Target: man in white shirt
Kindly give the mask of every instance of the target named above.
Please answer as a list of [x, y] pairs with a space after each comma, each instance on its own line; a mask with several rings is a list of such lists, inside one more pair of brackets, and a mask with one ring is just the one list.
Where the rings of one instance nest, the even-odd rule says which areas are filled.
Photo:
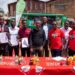
[[51, 28], [52, 30], [52, 25], [48, 24], [48, 18], [47, 17], [43, 17], [43, 22], [42, 26], [43, 24], [43, 29], [45, 33], [46, 39], [45, 45], [44, 46], [45, 56], [48, 57], [49, 56], [48, 45], [48, 33], [50, 30]]
[[9, 38], [10, 36], [9, 43], [10, 41], [9, 46], [9, 56], [12, 56], [13, 50], [14, 48], [15, 54], [15, 55], [19, 55], [19, 46], [18, 33], [19, 29], [20, 28], [16, 27], [15, 20], [12, 20], [11, 27], [9, 27]]
[[[64, 32], [65, 36], [65, 49], [67, 52], [67, 47], [69, 35], [69, 32], [72, 30], [70, 26], [69, 28], [69, 21], [67, 21], [64, 23], [64, 27], [63, 27], [60, 29]], [[67, 53], [65, 52], [64, 52], [65, 54]]]

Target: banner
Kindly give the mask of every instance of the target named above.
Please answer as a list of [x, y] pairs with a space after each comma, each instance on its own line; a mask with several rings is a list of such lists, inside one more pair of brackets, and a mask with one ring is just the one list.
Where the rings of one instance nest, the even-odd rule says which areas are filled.
[[26, 6], [25, 1], [23, 0], [19, 0], [16, 6], [16, 26], [18, 26], [19, 22], [23, 12], [24, 12], [24, 10]]

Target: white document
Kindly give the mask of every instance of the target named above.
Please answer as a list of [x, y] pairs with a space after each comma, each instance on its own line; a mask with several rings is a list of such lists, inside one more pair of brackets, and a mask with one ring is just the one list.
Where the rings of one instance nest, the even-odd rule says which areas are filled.
[[10, 42], [12, 46], [14, 46], [18, 45], [18, 41], [17, 36], [19, 35], [14, 34], [12, 35], [10, 35]]
[[36, 72], [38, 73], [43, 71], [43, 67], [39, 66], [36, 66]]
[[8, 38], [6, 34], [6, 32], [1, 32], [0, 35], [0, 43], [8, 43]]
[[65, 57], [57, 56], [58, 57], [53, 57], [52, 59], [57, 61], [66, 60], [66, 58]]
[[22, 38], [22, 48], [24, 48], [29, 47], [28, 40], [28, 38]]

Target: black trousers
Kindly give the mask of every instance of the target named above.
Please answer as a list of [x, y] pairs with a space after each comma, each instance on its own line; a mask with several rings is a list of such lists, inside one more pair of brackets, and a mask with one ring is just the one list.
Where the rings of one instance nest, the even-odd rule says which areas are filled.
[[75, 50], [73, 50], [69, 48], [68, 51], [69, 49], [68, 53], [70, 57], [71, 56], [75, 55]]
[[29, 47], [27, 48], [21, 48], [21, 54], [22, 56], [26, 56], [27, 54], [27, 57], [30, 57], [30, 48]]
[[44, 47], [45, 57], [49, 57], [48, 45], [48, 40], [46, 40]]
[[14, 48], [15, 55], [17, 55], [18, 57], [19, 53], [19, 46], [18, 45], [16, 46], [10, 46], [9, 44], [9, 56], [12, 56], [13, 50]]
[[51, 51], [52, 57], [61, 56], [62, 54], [62, 50], [58, 49], [51, 49]]
[[44, 54], [43, 49], [43, 47], [33, 47], [33, 51], [31, 53], [32, 56], [36, 55], [35, 56], [43, 57], [43, 52]]
[[33, 51], [32, 54], [33, 55], [41, 57], [43, 57], [43, 52], [37, 49]]
[[8, 43], [3, 43], [5, 44], [0, 44], [0, 55], [7, 56], [8, 56]]

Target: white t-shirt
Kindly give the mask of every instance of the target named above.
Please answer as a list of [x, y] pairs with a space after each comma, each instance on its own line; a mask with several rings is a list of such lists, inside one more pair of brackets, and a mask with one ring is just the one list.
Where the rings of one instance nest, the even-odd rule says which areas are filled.
[[69, 36], [69, 32], [72, 30], [69, 26], [67, 30], [63, 27], [61, 29], [64, 33], [66, 42], [65, 47], [66, 49], [68, 42]]
[[14, 29], [11, 27], [9, 27], [10, 39], [11, 40], [9, 40], [12, 46], [17, 46], [19, 43], [18, 38], [17, 40], [19, 28], [17, 27], [14, 28]]
[[65, 39], [68, 40], [69, 34], [69, 32], [72, 30], [69, 26], [67, 30], [63, 27], [60, 29], [64, 32], [65, 36]]
[[48, 38], [48, 27], [49, 26], [45, 25], [44, 24], [43, 29], [45, 31], [46, 41]]

